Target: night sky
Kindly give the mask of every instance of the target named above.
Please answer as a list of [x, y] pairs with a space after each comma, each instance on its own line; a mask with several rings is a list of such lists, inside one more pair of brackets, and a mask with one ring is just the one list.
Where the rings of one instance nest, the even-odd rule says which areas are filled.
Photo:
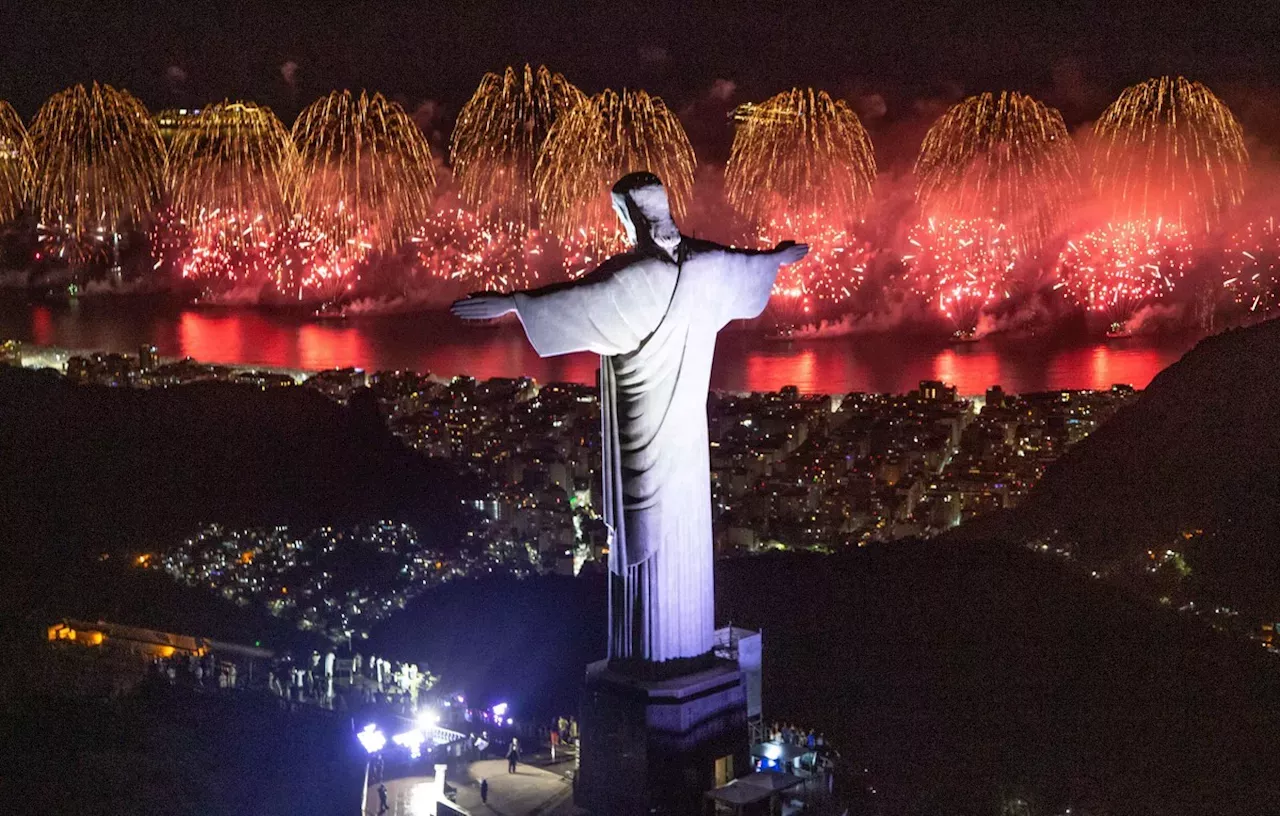
[[[7, 3], [0, 13], [0, 93], [28, 120], [46, 97], [69, 84], [96, 79], [130, 89], [153, 109], [237, 96], [266, 102], [288, 122], [304, 104], [337, 87], [377, 89], [417, 111], [420, 122], [445, 128], [484, 72], [527, 61], [547, 64], [590, 93], [606, 87], [641, 87], [664, 97], [683, 117], [698, 119], [700, 105], [760, 99], [795, 85], [816, 85], [851, 100], [870, 125], [921, 116], [968, 93], [1005, 89], [1028, 91], [1059, 107], [1071, 125], [1089, 121], [1126, 85], [1160, 73], [1180, 73], [1205, 82], [1231, 105], [1256, 141], [1280, 143], [1280, 6], [1273, 1], [1247, 2], [969, 2], [723, 3], [654, 1], [605, 4], [534, 2], [263, 3], [214, 1], [199, 3]], [[686, 121], [696, 145], [700, 124]]]

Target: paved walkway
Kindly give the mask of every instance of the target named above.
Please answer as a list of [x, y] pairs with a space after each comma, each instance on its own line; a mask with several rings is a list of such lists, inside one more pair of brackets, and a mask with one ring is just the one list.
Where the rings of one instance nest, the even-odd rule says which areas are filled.
[[[478, 761], [460, 769], [458, 774], [450, 776], [449, 782], [457, 788], [457, 805], [475, 816], [548, 816], [574, 813], [571, 783], [561, 774], [522, 763], [515, 774], [508, 774], [506, 759]], [[389, 808], [384, 816], [427, 816], [433, 812], [433, 778], [425, 776], [415, 776], [386, 781]], [[365, 816], [378, 816], [379, 804], [377, 784], [369, 788]], [[482, 779], [489, 779], [488, 803], [480, 801], [479, 784]]]
[[[516, 774], [508, 774], [506, 759], [476, 761], [465, 769], [465, 777], [451, 781], [458, 789], [457, 803], [477, 816], [532, 816], [550, 813], [572, 797], [571, 783], [559, 774], [523, 763], [519, 763]], [[479, 782], [487, 778], [489, 785], [487, 805], [480, 802]]]

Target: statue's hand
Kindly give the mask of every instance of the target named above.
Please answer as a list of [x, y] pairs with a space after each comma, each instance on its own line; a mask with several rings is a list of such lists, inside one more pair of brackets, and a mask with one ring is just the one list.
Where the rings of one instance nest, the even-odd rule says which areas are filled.
[[449, 309], [454, 316], [467, 320], [489, 320], [498, 318], [515, 310], [516, 305], [513, 297], [509, 295], [491, 294], [473, 294], [466, 298], [455, 301]]
[[773, 252], [778, 258], [780, 264], [783, 265], [794, 263], [802, 259], [807, 255], [810, 247], [806, 244], [798, 244], [793, 241], [784, 241], [777, 244]]

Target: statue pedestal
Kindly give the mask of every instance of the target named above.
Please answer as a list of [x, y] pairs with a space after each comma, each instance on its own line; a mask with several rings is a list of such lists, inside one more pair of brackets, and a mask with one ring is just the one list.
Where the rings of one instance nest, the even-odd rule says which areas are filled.
[[652, 814], [702, 814], [704, 793], [748, 771], [750, 761], [747, 728], [747, 688], [743, 671], [733, 662], [724, 660], [705, 670], [666, 680], [640, 680], [609, 669], [607, 660], [589, 665], [581, 712], [581, 738], [579, 768], [575, 783], [575, 804], [598, 816], [648, 816]]

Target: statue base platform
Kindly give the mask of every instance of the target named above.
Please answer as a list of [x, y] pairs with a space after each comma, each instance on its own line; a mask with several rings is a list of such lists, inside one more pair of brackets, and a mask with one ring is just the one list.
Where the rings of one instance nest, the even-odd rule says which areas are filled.
[[580, 757], [574, 792], [575, 805], [599, 816], [647, 816], [651, 814], [701, 814], [704, 793], [748, 771], [750, 762], [747, 720], [747, 686], [743, 670], [731, 660], [716, 660], [706, 669], [668, 679], [644, 680], [610, 669], [607, 660], [589, 665], [581, 710]]

